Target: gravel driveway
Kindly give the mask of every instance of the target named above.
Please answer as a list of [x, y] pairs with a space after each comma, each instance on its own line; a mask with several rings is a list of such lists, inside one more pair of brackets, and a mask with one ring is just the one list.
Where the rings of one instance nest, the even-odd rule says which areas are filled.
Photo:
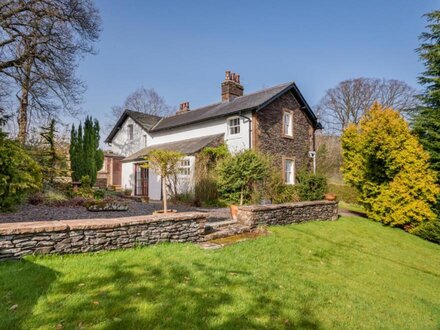
[[[131, 200], [125, 200], [129, 207], [128, 211], [89, 212], [85, 207], [53, 207], [45, 205], [36, 205], [24, 204], [19, 207], [16, 212], [8, 213], [0, 213], [0, 223], [15, 222], [44, 221], [53, 220], [72, 220], [77, 219], [110, 218], [127, 217], [131, 216], [150, 215], [156, 210], [162, 209], [162, 202], [157, 202], [143, 203]], [[220, 221], [229, 218], [229, 209], [209, 209], [197, 208], [179, 204], [180, 205], [169, 205], [169, 209], [176, 209], [178, 212], [191, 211], [208, 212], [208, 221]]]

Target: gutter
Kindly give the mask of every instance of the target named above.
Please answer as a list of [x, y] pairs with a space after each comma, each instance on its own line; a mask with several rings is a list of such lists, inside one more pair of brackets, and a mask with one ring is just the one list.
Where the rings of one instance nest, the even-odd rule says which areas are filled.
[[247, 120], [248, 120], [249, 130], [249, 149], [253, 148], [252, 147], [252, 119], [246, 116], [241, 114], [241, 110], [239, 113], [239, 117], [243, 118]]

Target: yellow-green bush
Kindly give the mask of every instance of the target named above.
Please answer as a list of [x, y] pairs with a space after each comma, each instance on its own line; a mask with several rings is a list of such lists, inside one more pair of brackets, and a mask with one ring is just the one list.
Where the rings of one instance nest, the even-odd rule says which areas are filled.
[[432, 209], [440, 190], [436, 183], [435, 172], [429, 169], [428, 156], [417, 139], [411, 133], [407, 124], [396, 110], [383, 107], [376, 103], [357, 125], [352, 124], [345, 130], [342, 136], [343, 155], [344, 159], [343, 170], [344, 179], [358, 190], [360, 194], [360, 201], [370, 218], [394, 226], [409, 228], [414, 227], [426, 221], [433, 221], [436, 217]]

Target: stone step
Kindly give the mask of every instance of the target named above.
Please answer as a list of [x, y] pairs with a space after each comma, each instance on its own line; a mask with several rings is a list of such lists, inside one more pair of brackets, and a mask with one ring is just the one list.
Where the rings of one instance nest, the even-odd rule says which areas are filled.
[[219, 228], [228, 226], [237, 224], [237, 220], [228, 219], [226, 220], [212, 222], [208, 222], [206, 225], [214, 228]]
[[225, 227], [221, 227], [216, 230], [215, 228], [213, 232], [207, 232], [205, 235], [205, 241], [208, 241], [220, 238], [228, 237], [234, 235], [240, 234], [251, 231], [250, 227], [236, 224], [232, 225], [226, 226]]

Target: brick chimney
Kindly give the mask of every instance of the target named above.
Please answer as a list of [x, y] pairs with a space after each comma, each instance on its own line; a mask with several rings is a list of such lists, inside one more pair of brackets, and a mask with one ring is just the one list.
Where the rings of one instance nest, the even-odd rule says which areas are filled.
[[176, 113], [176, 115], [188, 112], [190, 111], [189, 104], [189, 102], [183, 102], [185, 103], [181, 103], [180, 106], [179, 110]]
[[243, 92], [244, 88], [243, 87], [240, 83], [240, 75], [233, 73], [229, 71], [226, 71], [226, 75], [225, 79], [222, 83], [221, 86], [222, 98], [222, 102], [229, 102], [236, 98], [237, 97], [243, 96]]

